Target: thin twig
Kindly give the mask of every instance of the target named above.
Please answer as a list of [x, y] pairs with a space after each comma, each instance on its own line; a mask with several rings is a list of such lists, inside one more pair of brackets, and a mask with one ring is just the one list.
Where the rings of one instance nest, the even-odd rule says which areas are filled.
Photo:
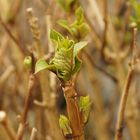
[[117, 126], [116, 124], [117, 129], [115, 135], [115, 140], [122, 140], [123, 131], [124, 125], [124, 118], [126, 105], [128, 97], [131, 84], [134, 70], [134, 67], [136, 63], [135, 62], [136, 56], [135, 52], [136, 54], [136, 33], [137, 29], [134, 25], [134, 27], [132, 27], [132, 48], [133, 46], [132, 51], [132, 57], [130, 63], [128, 72], [124, 87], [122, 94], [122, 95], [119, 107], [119, 111], [117, 119]]
[[11, 127], [11, 123], [10, 123], [6, 113], [5, 111], [0, 111], [0, 122], [3, 126], [7, 134], [11, 140], [15, 140], [15, 135], [16, 137], [15, 132], [12, 126]]
[[[92, 22], [93, 16], [95, 18], [95, 16], [98, 23], [99, 21], [99, 24], [102, 28], [103, 26], [103, 24], [101, 14], [99, 11], [99, 9], [97, 5], [96, 1], [87, 0], [85, 5], [85, 1], [84, 0], [80, 0], [81, 5], [82, 5], [85, 10], [85, 18], [88, 23], [90, 26], [92, 30], [90, 31], [94, 32], [94, 33], [99, 40], [101, 40], [101, 36], [100, 35], [96, 30], [94, 23]], [[92, 15], [92, 14], [89, 9], [94, 9], [94, 13], [96, 14]], [[87, 7], [88, 5], [88, 9]]]
[[18, 47], [22, 54], [26, 53], [25, 52], [23, 48], [21, 46], [19, 42], [16, 38], [11, 32], [9, 28], [7, 27], [6, 22], [5, 24], [1, 17], [0, 16], [0, 23], [3, 27], [12, 40], [13, 40]]
[[105, 58], [104, 54], [104, 50], [106, 46], [107, 42], [107, 36], [108, 22], [108, 0], [104, 0], [104, 29], [103, 38], [102, 45], [101, 54], [102, 58]]
[[31, 134], [30, 140], [35, 140], [36, 135], [37, 131], [37, 129], [33, 128]]
[[123, 5], [125, 1], [126, 0], [116, 0], [114, 4], [114, 15], [118, 16]]
[[[132, 8], [129, 1], [128, 0], [126, 7], [127, 5], [126, 9], [127, 7], [124, 17], [124, 23], [121, 30], [122, 38], [119, 39], [121, 39], [120, 43], [121, 41], [120, 48], [124, 48], [125, 44], [125, 40], [127, 29], [128, 24], [130, 19], [131, 10]], [[125, 56], [124, 57], [125, 59]]]
[[7, 122], [4, 122], [3, 125], [8, 135], [11, 140], [15, 140], [16, 135], [15, 134], [13, 127]]
[[119, 81], [117, 79], [117, 78], [106, 71], [104, 71], [106, 70], [96, 64], [94, 61], [95, 60], [92, 60], [89, 54], [85, 51], [84, 52], [85, 56], [86, 56], [91, 64], [98, 70], [110, 78], [115, 82]]
[[11, 5], [10, 10], [11, 11], [12, 11], [10, 19], [10, 21], [13, 20], [15, 20], [16, 17], [19, 12], [22, 5], [23, 0], [15, 0], [14, 4], [15, 3], [16, 4]]
[[29, 8], [26, 10], [27, 14], [28, 21], [30, 28], [30, 29], [32, 33], [34, 41], [34, 44], [33, 45], [35, 48], [38, 56], [36, 57], [42, 57], [42, 53], [41, 42], [40, 38], [41, 40], [41, 33], [39, 25], [38, 18], [33, 15], [33, 9], [31, 8]]
[[8, 67], [5, 71], [0, 77], [0, 86], [1, 88], [4, 84], [12, 74], [15, 70], [14, 66], [10, 65], [12, 66], [8, 66]]
[[[51, 21], [51, 17], [52, 16], [48, 15], [46, 17], [47, 33], [48, 45], [48, 55], [51, 54], [53, 54], [55, 50], [53, 46], [52, 41], [50, 39], [50, 33], [52, 25]], [[56, 103], [56, 77], [53, 73], [49, 73], [50, 87], [50, 91], [51, 95], [52, 99], [51, 97], [52, 102], [52, 106], [54, 107]]]
[[22, 117], [21, 115], [22, 118], [20, 119], [22, 119], [20, 124], [18, 130], [16, 138], [16, 140], [22, 140], [23, 135], [25, 127], [26, 127], [27, 123], [27, 117], [29, 109], [30, 102], [32, 91], [34, 86], [35, 76], [34, 74], [30, 74], [28, 86], [28, 93], [26, 98], [24, 107]]
[[122, 135], [124, 126], [124, 116], [126, 105], [127, 100], [129, 92], [130, 87], [132, 80], [133, 70], [131, 67], [128, 72], [124, 88], [121, 99], [120, 104], [118, 117], [117, 124], [117, 130], [115, 136], [115, 140], [120, 140], [122, 139]]

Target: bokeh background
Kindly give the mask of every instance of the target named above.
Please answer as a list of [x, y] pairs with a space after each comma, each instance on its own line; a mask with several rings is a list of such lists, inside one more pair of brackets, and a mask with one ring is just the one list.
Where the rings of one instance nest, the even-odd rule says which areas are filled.
[[[76, 90], [79, 95], [89, 95], [92, 103], [89, 120], [85, 128], [85, 134], [86, 140], [113, 140], [114, 138], [116, 122], [120, 100], [124, 86], [124, 84], [128, 70], [128, 64], [131, 57], [132, 48], [131, 43], [132, 38], [130, 25], [132, 17], [135, 16], [135, 11], [133, 6], [130, 1], [126, 0], [46, 0], [0, 0], [0, 110], [5, 112], [7, 115], [8, 124], [14, 135], [16, 135], [20, 121], [20, 115], [22, 114], [27, 93], [29, 76], [28, 70], [23, 65], [24, 58], [30, 54], [31, 47], [36, 55], [34, 48], [39, 47], [44, 50], [42, 56], [48, 57], [49, 53], [53, 53], [53, 46], [49, 47], [50, 43], [48, 35], [48, 29], [53, 28], [65, 36], [71, 37], [66, 29], [63, 28], [56, 22], [60, 19], [65, 19], [71, 24], [75, 19], [75, 11], [77, 7], [82, 6], [84, 13], [85, 21], [89, 26], [90, 29], [87, 35], [80, 40], [88, 40], [88, 45], [82, 52], [80, 56], [83, 62], [80, 72], [78, 74], [76, 82]], [[36, 85], [31, 96], [27, 120], [28, 124], [25, 130], [23, 138], [25, 140], [29, 140], [33, 128], [37, 129], [35, 140], [63, 140], [65, 139], [59, 127], [58, 121], [60, 114], [66, 114], [66, 106], [65, 101], [59, 80], [49, 72], [45, 71], [38, 75], [36, 81]], [[124, 140], [140, 140], [140, 76], [139, 78], [140, 67], [137, 66], [134, 73], [126, 108], [125, 113], [124, 133], [123, 134]], [[0, 140], [11, 140], [4, 125], [1, 122], [0, 127]], [[30, 18], [35, 18], [35, 30], [40, 39], [35, 40], [34, 33], [31, 27]], [[137, 48], [139, 48], [139, 34], [137, 34]], [[31, 17], [27, 9], [32, 7]], [[70, 2], [71, 4], [67, 6], [64, 4]]]

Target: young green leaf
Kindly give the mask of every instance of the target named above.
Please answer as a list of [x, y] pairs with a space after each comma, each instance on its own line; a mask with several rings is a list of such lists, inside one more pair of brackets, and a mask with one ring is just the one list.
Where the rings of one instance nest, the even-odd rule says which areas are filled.
[[69, 31], [70, 29], [68, 22], [66, 20], [60, 19], [62, 20], [58, 20], [57, 23], [61, 26]]
[[87, 42], [83, 41], [75, 44], [75, 42], [67, 37], [65, 38], [59, 33], [57, 31], [53, 30], [51, 30], [51, 36], [50, 34], [51, 39], [55, 40], [56, 49], [55, 54], [53, 58], [49, 63], [49, 64], [43, 59], [38, 60], [35, 66], [35, 73], [37, 73], [42, 70], [47, 69], [55, 73], [60, 80], [60, 81], [65, 82], [70, 80], [75, 73], [79, 70], [81, 65], [81, 61], [79, 60], [77, 55], [80, 50], [87, 45]]
[[80, 7], [76, 10], [75, 14], [77, 21], [78, 24], [81, 24], [83, 21], [84, 20], [83, 11], [82, 7]]
[[79, 57], [75, 57], [75, 66], [72, 72], [72, 76], [73, 75], [80, 70], [80, 69], [82, 62], [77, 58]]
[[53, 29], [51, 29], [50, 36], [51, 39], [55, 41], [56, 41], [60, 40], [64, 38], [61, 34]]
[[52, 71], [55, 71], [55, 66], [54, 65], [50, 65], [43, 59], [39, 59], [36, 64], [35, 67], [35, 74], [43, 70], [48, 69]]
[[58, 47], [55, 53], [55, 55], [53, 59], [52, 59], [50, 64], [52, 64], [56, 67], [57, 71], [57, 73], [56, 73], [58, 77], [59, 78], [64, 80], [65, 81], [69, 80], [70, 79], [72, 75], [73, 61], [73, 50], [74, 42], [71, 42], [71, 40], [65, 39], [61, 40], [63, 41], [58, 41], [58, 45], [57, 45]]
[[134, 14], [135, 15], [131, 16], [130, 20], [133, 22], [136, 22], [139, 27], [140, 23], [140, 2], [136, 0], [130, 0], [130, 2], [134, 10]]
[[60, 115], [59, 121], [59, 125], [62, 130], [64, 135], [66, 136], [72, 134], [72, 130], [70, 126], [70, 123], [67, 117], [63, 115]]
[[89, 120], [88, 119], [89, 115], [91, 106], [91, 104], [89, 96], [82, 97], [81, 95], [79, 103], [80, 111], [82, 112], [84, 124], [85, 123]]
[[79, 31], [80, 37], [83, 38], [88, 34], [90, 29], [87, 23], [84, 22], [82, 23], [77, 27]]
[[77, 43], [74, 45], [74, 57], [77, 56], [77, 55], [81, 49], [82, 49], [86, 46], [88, 42], [86, 41], [82, 41]]
[[72, 24], [68, 25], [68, 22], [65, 20], [60, 20], [59, 19], [58, 24], [67, 30], [74, 38], [80, 40], [78, 39], [83, 38], [88, 34], [89, 30], [89, 27], [87, 23], [85, 22], [84, 21], [84, 17], [83, 10], [80, 6], [75, 12], [76, 19]]

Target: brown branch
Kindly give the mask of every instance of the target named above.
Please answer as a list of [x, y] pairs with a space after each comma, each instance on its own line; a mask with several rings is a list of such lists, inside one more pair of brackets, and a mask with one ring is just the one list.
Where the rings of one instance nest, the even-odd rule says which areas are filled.
[[29, 109], [30, 104], [30, 100], [32, 92], [34, 85], [35, 79], [35, 75], [34, 74], [30, 74], [28, 86], [28, 92], [27, 96], [25, 100], [25, 104], [23, 109], [23, 113], [21, 117], [21, 123], [20, 123], [16, 137], [16, 140], [22, 140], [22, 139], [26, 125], [27, 125], [27, 117]]
[[[94, 36], [96, 36], [96, 38], [100, 41], [101, 40], [101, 37], [98, 32], [96, 31], [95, 25], [93, 24], [93, 22], [92, 22], [91, 17], [93, 17], [93, 15], [91, 15], [91, 13], [89, 13], [89, 11], [87, 10], [87, 3], [88, 3], [88, 5], [92, 6], [92, 7], [90, 7], [92, 9], [93, 8], [94, 9], [94, 7], [90, 4], [90, 0], [86, 1], [86, 5], [84, 0], [80, 0], [80, 2], [84, 9], [85, 12], [85, 18], [90, 27], [91, 27], [91, 33], [94, 34]], [[89, 7], [88, 8], [89, 8]]]
[[114, 14], [114, 15], [118, 16], [123, 5], [126, 1], [124, 0], [116, 0], [114, 4], [114, 12], [113, 10]]
[[132, 81], [132, 79], [134, 71], [134, 67], [136, 63], [136, 53], [135, 55], [136, 51], [136, 33], [137, 29], [135, 25], [132, 25], [132, 48], [133, 46], [132, 51], [132, 57], [130, 63], [128, 72], [124, 87], [122, 94], [122, 95], [119, 107], [119, 112], [118, 114], [116, 127], [117, 129], [115, 135], [115, 140], [122, 140], [123, 131], [124, 125], [124, 118], [126, 105], [129, 93], [130, 88]]
[[126, 105], [127, 100], [129, 92], [130, 86], [132, 81], [133, 69], [130, 67], [128, 72], [124, 88], [121, 99], [120, 104], [118, 116], [117, 125], [117, 130], [115, 136], [115, 140], [122, 140], [122, 136], [124, 125], [124, 116]]
[[12, 126], [11, 127], [11, 123], [10, 123], [6, 113], [4, 111], [0, 111], [0, 122], [3, 126], [4, 128], [7, 133], [7, 134], [11, 140], [15, 140], [15, 135], [16, 137], [15, 132]]
[[[120, 48], [124, 48], [125, 44], [125, 38], [127, 30], [128, 24], [130, 19], [131, 11], [132, 8], [129, 1], [125, 4], [127, 4], [126, 7], [127, 5], [126, 9], [127, 7], [124, 17], [124, 22], [122, 26], [121, 32], [122, 36], [123, 37], [119, 39], [121, 39], [120, 43], [121, 41], [120, 46]], [[124, 55], [124, 57], [125, 57], [125, 56]]]
[[8, 79], [13, 73], [15, 70], [14, 66], [10, 65], [12, 66], [8, 66], [4, 73], [0, 76], [0, 88], [2, 88], [2, 87]]
[[84, 54], [92, 65], [98, 70], [110, 78], [115, 82], [119, 81], [118, 80], [117, 78], [106, 71], [104, 71], [106, 70], [96, 64], [94, 61], [95, 60], [92, 60], [89, 54], [85, 51], [84, 50]]
[[104, 0], [104, 30], [102, 43], [101, 54], [102, 58], [105, 58], [104, 54], [104, 50], [106, 46], [107, 42], [107, 36], [108, 22], [108, 0]]
[[11, 12], [12, 10], [11, 14], [10, 21], [13, 21], [17, 16], [17, 15], [19, 12], [22, 5], [23, 0], [15, 0], [14, 4], [11, 5], [10, 10]]
[[19, 42], [16, 38], [12, 33], [8, 27], [7, 27], [6, 22], [5, 24], [1, 17], [0, 16], [0, 23], [3, 27], [7, 33], [13, 41], [18, 47], [22, 54], [26, 53], [25, 52], [23, 48], [21, 46]]

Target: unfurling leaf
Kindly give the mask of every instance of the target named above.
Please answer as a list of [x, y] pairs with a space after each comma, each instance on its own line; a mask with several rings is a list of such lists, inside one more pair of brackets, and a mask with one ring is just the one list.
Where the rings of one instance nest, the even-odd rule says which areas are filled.
[[51, 28], [50, 37], [51, 39], [55, 41], [56, 41], [60, 40], [64, 38], [60, 33], [52, 29]]
[[79, 70], [81, 65], [81, 61], [77, 58], [79, 57], [77, 56], [80, 50], [87, 45], [87, 42], [82, 42], [76, 43], [72, 40], [67, 37], [65, 39], [61, 34], [54, 30], [51, 30], [50, 37], [51, 39], [55, 41], [55, 48], [56, 48], [54, 56], [50, 61], [48, 64], [44, 59], [42, 59], [38, 60], [35, 66], [35, 73], [36, 73], [42, 70], [47, 69], [55, 73], [60, 80], [62, 82], [66, 82], [70, 80], [75, 73]]
[[55, 69], [56, 68], [52, 65], [50, 65], [43, 59], [39, 59], [36, 64], [35, 67], [35, 74], [45, 69], [50, 69], [48, 70], [54, 71]]
[[83, 10], [80, 6], [75, 12], [76, 19], [73, 23], [69, 25], [67, 21], [65, 20], [60, 20], [59, 19], [58, 24], [64, 28], [75, 38], [79, 40], [80, 38], [84, 38], [88, 33], [89, 31], [89, 27], [87, 23], [86, 22], [85, 23]]
[[77, 43], [74, 45], [74, 57], [77, 56], [77, 55], [81, 49], [82, 49], [86, 46], [88, 42], [86, 41], [82, 41]]
[[58, 22], [57, 23], [61, 26], [66, 29], [70, 32], [71, 32], [70, 26], [69, 25], [67, 21], [65, 20], [58, 20]]
[[78, 57], [75, 57], [75, 64], [74, 68], [72, 72], [73, 75], [80, 70], [81, 64], [82, 64], [81, 59], [80, 61]]
[[78, 24], [81, 24], [84, 20], [83, 10], [82, 7], [80, 7], [76, 9], [75, 14], [77, 20], [76, 20]]
[[67, 117], [63, 115], [60, 115], [59, 121], [59, 125], [62, 130], [64, 135], [66, 136], [72, 134], [72, 130], [70, 126], [70, 123]]
[[89, 96], [82, 97], [81, 95], [79, 103], [80, 111], [82, 114], [83, 120], [85, 124], [88, 120], [89, 115], [91, 106], [91, 104]]
[[131, 22], [136, 22], [138, 26], [139, 29], [140, 25], [140, 2], [137, 0], [130, 0], [130, 2], [134, 11], [133, 17], [132, 15], [130, 18]]

